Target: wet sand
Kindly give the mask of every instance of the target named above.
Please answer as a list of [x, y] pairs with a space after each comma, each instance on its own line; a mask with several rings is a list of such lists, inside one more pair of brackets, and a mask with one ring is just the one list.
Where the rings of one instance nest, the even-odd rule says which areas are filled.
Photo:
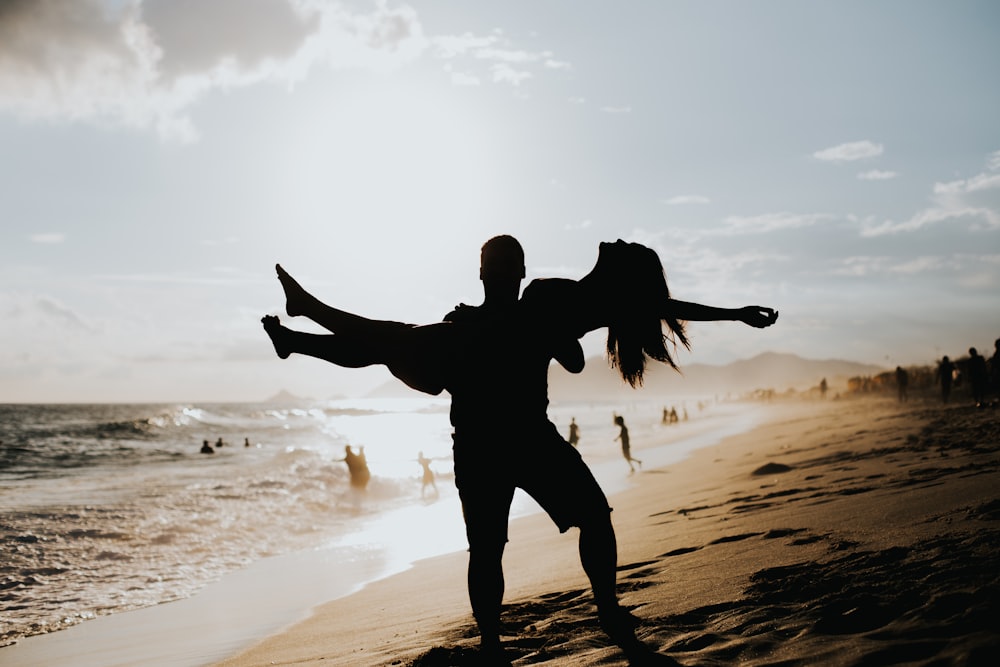
[[[642, 621], [636, 633], [650, 649], [650, 657], [630, 664], [739, 665], [991, 665], [1000, 646], [1000, 447], [1000, 411], [874, 398], [767, 406], [767, 423], [697, 452], [683, 462], [637, 474], [634, 487], [611, 497], [619, 545], [619, 586], [622, 602]], [[395, 665], [438, 666], [479, 664], [476, 630], [468, 608], [465, 585], [465, 552], [420, 561], [411, 569], [316, 609], [310, 618], [217, 665]], [[628, 665], [628, 658], [601, 633], [577, 554], [575, 534], [560, 535], [545, 516], [533, 515], [513, 521], [505, 562], [504, 645], [511, 665]]]

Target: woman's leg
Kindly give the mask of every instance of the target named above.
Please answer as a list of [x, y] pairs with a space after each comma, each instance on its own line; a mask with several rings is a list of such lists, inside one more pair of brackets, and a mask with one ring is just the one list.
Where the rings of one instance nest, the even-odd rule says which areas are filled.
[[276, 316], [268, 315], [262, 318], [262, 324], [271, 341], [278, 356], [283, 359], [295, 353], [321, 359], [342, 367], [357, 368], [384, 363], [368, 345], [353, 344], [351, 337], [338, 335], [305, 333], [291, 330], [280, 324], [280, 320]]
[[393, 375], [415, 390], [436, 396], [444, 389], [444, 378], [448, 376], [447, 350], [449, 346], [451, 328], [447, 323], [418, 327], [390, 322], [372, 320], [377, 326], [377, 335], [361, 336], [342, 334], [313, 334], [294, 331], [284, 327], [276, 316], [266, 315], [261, 320], [278, 356], [283, 359], [295, 353], [320, 359], [342, 367], [357, 368], [373, 365], [385, 365]]
[[335, 334], [345, 334], [361, 337], [377, 336], [383, 332], [386, 326], [395, 327], [400, 323], [370, 319], [335, 308], [324, 303], [308, 292], [277, 263], [275, 268], [286, 297], [286, 311], [289, 316], [305, 316]]

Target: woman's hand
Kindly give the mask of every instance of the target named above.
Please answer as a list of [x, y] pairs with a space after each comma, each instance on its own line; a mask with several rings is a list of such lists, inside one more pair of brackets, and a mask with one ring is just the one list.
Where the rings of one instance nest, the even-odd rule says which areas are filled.
[[738, 319], [748, 325], [757, 328], [765, 328], [770, 326], [775, 323], [778, 317], [778, 311], [773, 309], [759, 306], [745, 306], [739, 310], [739, 315]]

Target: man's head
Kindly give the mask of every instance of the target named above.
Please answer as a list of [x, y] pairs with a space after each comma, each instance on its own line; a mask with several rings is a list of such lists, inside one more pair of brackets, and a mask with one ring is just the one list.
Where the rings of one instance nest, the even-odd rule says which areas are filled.
[[519, 280], [524, 278], [525, 273], [523, 248], [515, 238], [509, 235], [499, 235], [490, 239], [482, 246], [481, 257], [480, 278], [485, 281], [490, 280]]
[[501, 235], [490, 239], [482, 246], [480, 276], [488, 299], [495, 300], [499, 298], [517, 300], [521, 281], [525, 276], [524, 255], [521, 245], [513, 236]]

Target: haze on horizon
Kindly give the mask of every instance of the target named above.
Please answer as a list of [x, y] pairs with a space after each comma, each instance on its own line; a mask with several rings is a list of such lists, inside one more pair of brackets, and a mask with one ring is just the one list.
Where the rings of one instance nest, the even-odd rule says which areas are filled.
[[[489, 3], [293, 0], [50, 0], [0, 3], [0, 173], [4, 203], [0, 248], [0, 402], [261, 400], [283, 389], [306, 396], [361, 395], [389, 377], [382, 369], [343, 370], [303, 357], [279, 362], [259, 325], [260, 315], [284, 310], [272, 265], [279, 261], [322, 299], [368, 316], [416, 322], [434, 322], [460, 302], [479, 303], [478, 250], [495, 233], [513, 233], [526, 248], [529, 278], [543, 276], [581, 277], [593, 265], [599, 242], [618, 238], [645, 243], [660, 252], [675, 297], [722, 306], [769, 305], [782, 312], [777, 325], [763, 332], [725, 323], [691, 325], [693, 348], [679, 362], [721, 364], [769, 350], [894, 367], [962, 356], [971, 345], [989, 355], [1000, 328], [1000, 5], [988, 1], [850, 0], [724, 2], [685, 0], [617, 6], [607, 2]], [[600, 335], [586, 339], [587, 354], [600, 353]]]

